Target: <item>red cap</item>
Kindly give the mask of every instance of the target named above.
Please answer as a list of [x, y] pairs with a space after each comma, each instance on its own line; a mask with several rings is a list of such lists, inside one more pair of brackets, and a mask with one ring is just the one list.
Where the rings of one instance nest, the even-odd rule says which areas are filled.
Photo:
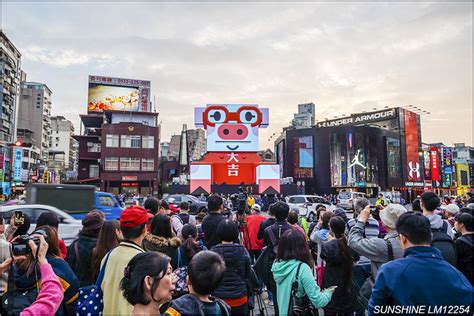
[[153, 215], [147, 212], [143, 207], [137, 206], [130, 206], [125, 209], [122, 212], [120, 216], [120, 225], [123, 227], [135, 227], [145, 223], [151, 218], [153, 217]]

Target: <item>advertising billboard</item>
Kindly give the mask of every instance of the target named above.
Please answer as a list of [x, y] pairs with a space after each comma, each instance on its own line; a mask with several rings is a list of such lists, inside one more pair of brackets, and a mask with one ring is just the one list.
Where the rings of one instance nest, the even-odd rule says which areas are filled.
[[437, 147], [433, 146], [430, 149], [430, 160], [431, 176], [431, 180], [435, 181], [439, 181], [440, 179], [440, 169], [438, 155], [438, 151]]
[[120, 78], [97, 76], [93, 76], [89, 76], [88, 97], [88, 112], [101, 112], [107, 110], [123, 111], [142, 112], [151, 112], [150, 93], [151, 82], [149, 81]]
[[277, 144], [277, 162], [280, 167], [280, 178], [283, 178], [284, 164], [284, 157], [285, 153], [284, 144], [285, 141], [284, 140]]
[[19, 147], [16, 147], [14, 151], [14, 173], [13, 180], [16, 181], [21, 181], [22, 173], [22, 165], [23, 149]]
[[295, 178], [308, 178], [313, 177], [313, 167], [314, 163], [313, 146], [313, 136], [303, 136], [301, 137], [294, 137], [293, 139], [294, 153], [293, 157], [294, 161], [294, 170]]
[[421, 149], [420, 144], [419, 136], [420, 136], [418, 120], [418, 115], [415, 113], [410, 111], [404, 110], [404, 118], [405, 140], [406, 173], [406, 177], [405, 186], [424, 186], [424, 181], [422, 178], [422, 174], [424, 173], [420, 159], [422, 156], [420, 157], [419, 153]]
[[401, 165], [400, 144], [400, 140], [395, 138], [387, 137], [386, 140], [387, 163], [388, 177], [390, 179], [399, 179], [401, 176]]

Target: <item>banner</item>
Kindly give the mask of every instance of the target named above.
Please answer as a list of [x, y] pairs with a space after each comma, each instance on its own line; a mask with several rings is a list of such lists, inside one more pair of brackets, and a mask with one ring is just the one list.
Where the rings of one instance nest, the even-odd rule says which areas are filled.
[[423, 187], [425, 182], [422, 182], [420, 159], [419, 152], [420, 148], [417, 117], [417, 114], [406, 110], [404, 112], [405, 140], [406, 146], [407, 179], [406, 183], [410, 184], [414, 182], [421, 182]]
[[21, 181], [22, 171], [22, 162], [23, 152], [23, 148], [17, 147], [16, 146], [14, 153], [14, 175], [13, 180], [16, 181]]
[[432, 146], [430, 150], [430, 160], [431, 176], [431, 180], [435, 181], [439, 181], [440, 179], [440, 172], [438, 155], [438, 151], [437, 147], [433, 146]]

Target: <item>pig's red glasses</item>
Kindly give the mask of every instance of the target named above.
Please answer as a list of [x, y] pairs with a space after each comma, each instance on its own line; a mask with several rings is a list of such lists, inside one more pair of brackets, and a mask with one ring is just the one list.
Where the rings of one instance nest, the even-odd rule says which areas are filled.
[[228, 123], [232, 121], [243, 124], [249, 124], [253, 127], [259, 126], [262, 121], [262, 113], [257, 107], [253, 106], [243, 106], [239, 108], [237, 112], [230, 112], [225, 106], [217, 105], [214, 105], [207, 107], [203, 113], [203, 121], [204, 127], [210, 126], [214, 126], [218, 124]]

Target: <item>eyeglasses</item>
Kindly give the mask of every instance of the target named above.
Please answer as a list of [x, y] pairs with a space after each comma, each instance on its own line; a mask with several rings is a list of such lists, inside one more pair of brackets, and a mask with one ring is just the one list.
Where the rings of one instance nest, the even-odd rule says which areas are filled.
[[219, 105], [214, 105], [207, 107], [203, 114], [203, 121], [204, 127], [211, 126], [215, 126], [216, 124], [220, 124], [227, 123], [233, 121], [243, 124], [249, 124], [253, 127], [259, 126], [262, 122], [262, 112], [255, 106], [243, 106], [238, 109], [237, 112], [230, 112], [227, 107]]

